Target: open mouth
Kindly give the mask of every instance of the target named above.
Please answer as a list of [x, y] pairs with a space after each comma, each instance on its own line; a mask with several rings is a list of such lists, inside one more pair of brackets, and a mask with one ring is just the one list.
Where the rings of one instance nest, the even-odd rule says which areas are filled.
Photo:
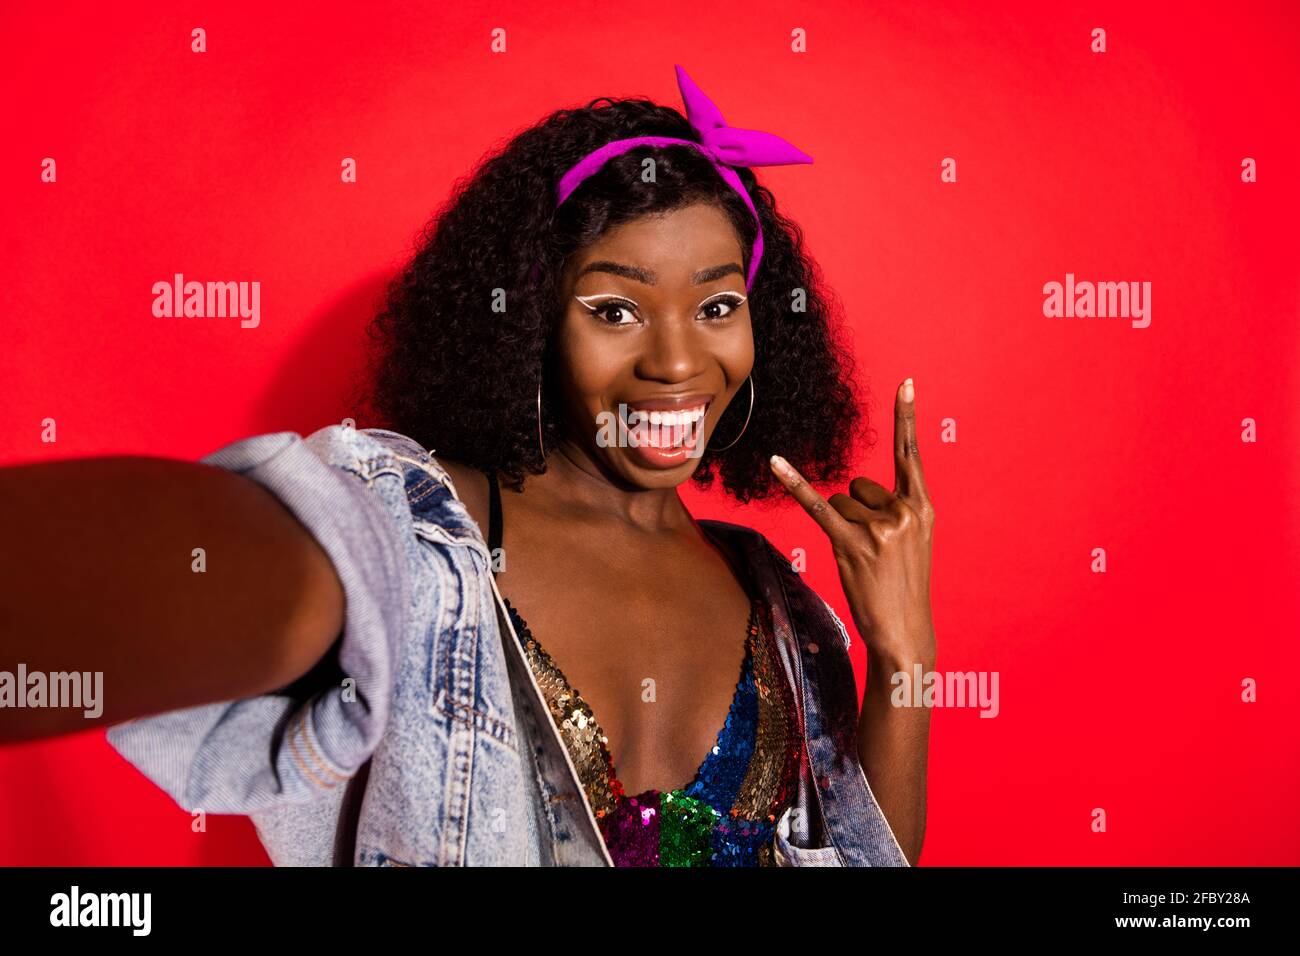
[[705, 417], [713, 399], [695, 405], [678, 408], [642, 408], [624, 405], [619, 405], [619, 417], [627, 431], [628, 445], [664, 451], [681, 450], [689, 451], [698, 446], [705, 429]]
[[634, 406], [620, 405], [620, 417], [627, 431], [628, 444], [633, 447], [646, 447], [663, 451], [678, 450], [692, 450], [698, 446], [702, 436], [704, 423], [711, 400], [705, 400], [698, 404], [674, 409], [650, 409]]

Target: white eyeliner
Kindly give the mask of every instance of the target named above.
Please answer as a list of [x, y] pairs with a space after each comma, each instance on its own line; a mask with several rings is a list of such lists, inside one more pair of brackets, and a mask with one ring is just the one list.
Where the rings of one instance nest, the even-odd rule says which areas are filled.
[[701, 307], [713, 301], [722, 301], [724, 296], [734, 309], [747, 302], [747, 296], [740, 296], [736, 293], [732, 292], [725, 293], [719, 293], [712, 297], [707, 298], [697, 305], [697, 310]]
[[588, 305], [593, 301], [602, 299], [615, 298], [630, 302], [637, 308], [639, 308], [639, 304], [627, 297], [617, 294], [610, 293], [606, 294], [599, 294], [587, 296], [574, 296], [575, 299], [584, 305]]

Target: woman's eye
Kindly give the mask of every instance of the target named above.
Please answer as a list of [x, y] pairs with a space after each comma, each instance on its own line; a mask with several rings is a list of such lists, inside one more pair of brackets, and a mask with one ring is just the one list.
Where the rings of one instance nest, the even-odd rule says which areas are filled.
[[601, 305], [590, 308], [591, 314], [602, 317], [611, 325], [633, 324], [636, 320], [631, 303], [616, 300], [612, 300]]
[[702, 306], [701, 313], [706, 319], [720, 319], [728, 316], [737, 309], [744, 300], [735, 298], [724, 298], [709, 301]]

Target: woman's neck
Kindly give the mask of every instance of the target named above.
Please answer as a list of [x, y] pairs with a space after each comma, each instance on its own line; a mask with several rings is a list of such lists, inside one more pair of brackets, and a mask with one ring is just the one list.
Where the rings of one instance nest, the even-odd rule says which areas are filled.
[[547, 455], [547, 471], [541, 475], [530, 475], [525, 482], [523, 496], [533, 496], [533, 503], [570, 511], [577, 510], [589, 516], [616, 520], [646, 532], [679, 531], [694, 526], [694, 521], [680, 497], [676, 486], [647, 489], [632, 486], [600, 465], [585, 450], [563, 440]]

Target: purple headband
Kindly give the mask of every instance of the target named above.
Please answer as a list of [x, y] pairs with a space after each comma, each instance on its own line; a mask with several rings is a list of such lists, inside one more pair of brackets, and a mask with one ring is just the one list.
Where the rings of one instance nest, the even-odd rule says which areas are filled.
[[585, 156], [560, 179], [556, 194], [556, 206], [562, 204], [584, 180], [596, 173], [610, 159], [639, 146], [687, 145], [699, 151], [709, 159], [727, 184], [742, 198], [754, 217], [757, 229], [746, 284], [747, 292], [752, 285], [763, 251], [761, 223], [751, 198], [731, 166], [747, 167], [812, 163], [811, 157], [778, 136], [766, 132], [727, 126], [719, 110], [689, 77], [681, 66], [676, 65], [677, 81], [689, 123], [700, 135], [702, 142], [661, 136], [642, 136], [610, 142]]

